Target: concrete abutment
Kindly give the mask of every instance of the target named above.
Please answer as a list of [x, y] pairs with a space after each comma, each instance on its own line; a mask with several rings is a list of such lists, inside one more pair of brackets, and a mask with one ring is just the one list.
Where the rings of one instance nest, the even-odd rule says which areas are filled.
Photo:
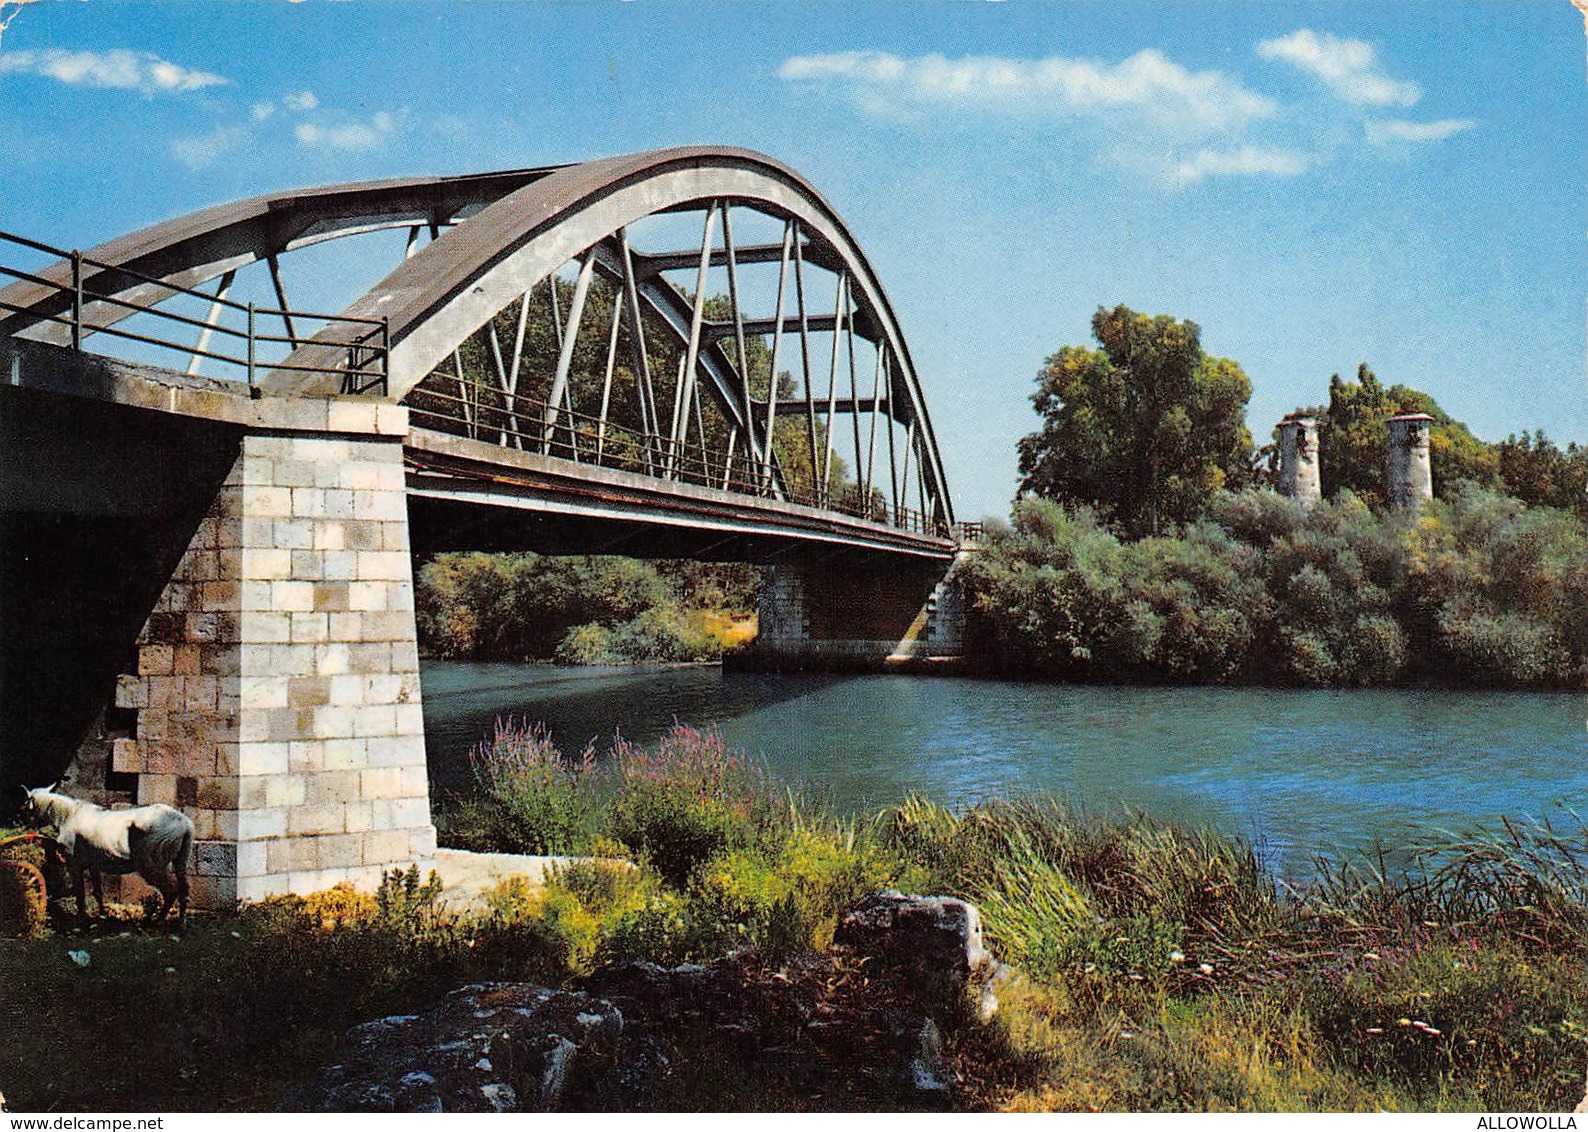
[[949, 563], [934, 559], [882, 562], [840, 556], [823, 560], [794, 560], [763, 566], [758, 596], [759, 632], [750, 649], [737, 661], [745, 667], [759, 670], [824, 669], [953, 668], [964, 664], [966, 651], [965, 605], [957, 574], [972, 549], [960, 549]]

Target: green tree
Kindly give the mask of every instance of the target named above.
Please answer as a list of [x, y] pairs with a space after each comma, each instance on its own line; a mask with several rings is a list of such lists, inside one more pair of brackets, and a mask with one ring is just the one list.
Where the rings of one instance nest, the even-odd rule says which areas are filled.
[[1519, 438], [1513, 434], [1496, 446], [1499, 474], [1508, 493], [1530, 505], [1582, 511], [1588, 508], [1588, 448], [1572, 442], [1562, 451], [1540, 430], [1535, 433], [1523, 432]]
[[1049, 358], [1037, 378], [1038, 390], [1031, 398], [1044, 423], [1042, 429], [1020, 440], [1021, 491], [1094, 507], [1134, 536], [1156, 534], [1163, 526], [1186, 524], [1201, 515], [1216, 492], [1226, 486], [1243, 486], [1252, 473], [1253, 444], [1243, 419], [1251, 385], [1238, 363], [1207, 355], [1201, 350], [1197, 324], [1165, 315], [1149, 318], [1122, 305], [1097, 311], [1091, 324], [1102, 351], [1068, 345]]
[[1445, 498], [1460, 480], [1488, 486], [1497, 485], [1499, 461], [1495, 448], [1474, 436], [1464, 424], [1451, 418], [1429, 395], [1401, 384], [1385, 387], [1366, 364], [1359, 365], [1356, 382], [1343, 381], [1337, 374], [1331, 376], [1329, 406], [1297, 410], [1320, 420], [1319, 454], [1322, 490], [1329, 497], [1346, 488], [1375, 507], [1384, 505], [1387, 455], [1386, 417], [1400, 413], [1425, 412], [1435, 418], [1430, 428], [1430, 449], [1436, 494]]

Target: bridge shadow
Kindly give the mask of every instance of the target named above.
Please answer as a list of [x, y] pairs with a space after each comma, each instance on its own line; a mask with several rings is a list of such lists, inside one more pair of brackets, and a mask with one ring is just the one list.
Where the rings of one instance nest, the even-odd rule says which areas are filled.
[[6, 724], [0, 733], [0, 814], [9, 811], [16, 786], [52, 782], [64, 774], [81, 744], [98, 756], [78, 760], [78, 790], [104, 799], [133, 790], [133, 776], [115, 776], [108, 771], [109, 740], [131, 730], [130, 714], [111, 707], [118, 675], [137, 672], [137, 636], [235, 460], [241, 434], [236, 430], [161, 413], [0, 385], [0, 717]]

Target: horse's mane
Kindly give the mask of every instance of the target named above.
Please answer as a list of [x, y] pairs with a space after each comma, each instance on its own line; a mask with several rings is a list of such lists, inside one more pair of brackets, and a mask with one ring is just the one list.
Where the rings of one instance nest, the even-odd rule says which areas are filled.
[[59, 826], [64, 820], [81, 811], [101, 808], [94, 803], [60, 794], [47, 789], [43, 789], [36, 792], [30, 791], [30, 796], [43, 811], [46, 820]]

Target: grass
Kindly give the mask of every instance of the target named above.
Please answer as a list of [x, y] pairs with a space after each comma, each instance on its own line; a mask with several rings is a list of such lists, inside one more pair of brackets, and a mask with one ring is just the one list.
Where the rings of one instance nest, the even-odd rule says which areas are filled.
[[[567, 759], [540, 733], [507, 728], [475, 757], [480, 797], [448, 811], [445, 837], [486, 849], [540, 845], [636, 862], [570, 864], [539, 888], [508, 882], [472, 915], [443, 914], [418, 874], [392, 875], [377, 897], [342, 891], [278, 899], [196, 923], [186, 938], [126, 933], [0, 941], [0, 1081], [16, 1109], [271, 1108], [289, 1082], [334, 1057], [340, 1033], [362, 1019], [424, 1007], [466, 980], [507, 977], [564, 986], [614, 960], [705, 961], [748, 947], [769, 986], [783, 958], [827, 949], [839, 914], [863, 894], [887, 887], [958, 894], [981, 907], [990, 948], [1017, 969], [993, 1023], [950, 1031], [963, 1108], [1022, 1110], [1425, 1110], [1560, 1111], [1577, 1102], [1588, 1057], [1588, 899], [1588, 829], [1514, 825], [1451, 836], [1396, 874], [1374, 859], [1322, 865], [1309, 885], [1282, 887], [1243, 843], [1134, 816], [1110, 823], [1044, 799], [988, 803], [957, 814], [917, 796], [863, 820], [834, 817], [707, 733], [680, 727], [656, 744]], [[678, 1037], [689, 1088], [655, 1103], [706, 1108], [862, 1105], [869, 1093], [841, 1062], [826, 1069], [820, 1094], [802, 1095], [799, 1054], [741, 1069], [736, 1051], [701, 1048], [696, 1033]], [[95, 1073], [68, 1073], [86, 1040], [96, 1049]], [[72, 963], [68, 949], [88, 951], [89, 966]]]
[[1426, 851], [1419, 871], [1394, 877], [1369, 864], [1331, 868], [1299, 895], [1267, 878], [1248, 848], [1211, 834], [1182, 831], [1141, 817], [1115, 825], [1068, 813], [1050, 801], [988, 805], [957, 818], [915, 799], [898, 809], [895, 832], [933, 858], [942, 885], [981, 904], [992, 948], [1028, 973], [1027, 997], [1003, 1024], [1010, 1061], [1029, 1070], [989, 1099], [1002, 1106], [1139, 1110], [1220, 1109], [1561, 1110], [1582, 1096], [1588, 980], [1583, 971], [1585, 830], [1566, 836], [1545, 826], [1463, 837]]

